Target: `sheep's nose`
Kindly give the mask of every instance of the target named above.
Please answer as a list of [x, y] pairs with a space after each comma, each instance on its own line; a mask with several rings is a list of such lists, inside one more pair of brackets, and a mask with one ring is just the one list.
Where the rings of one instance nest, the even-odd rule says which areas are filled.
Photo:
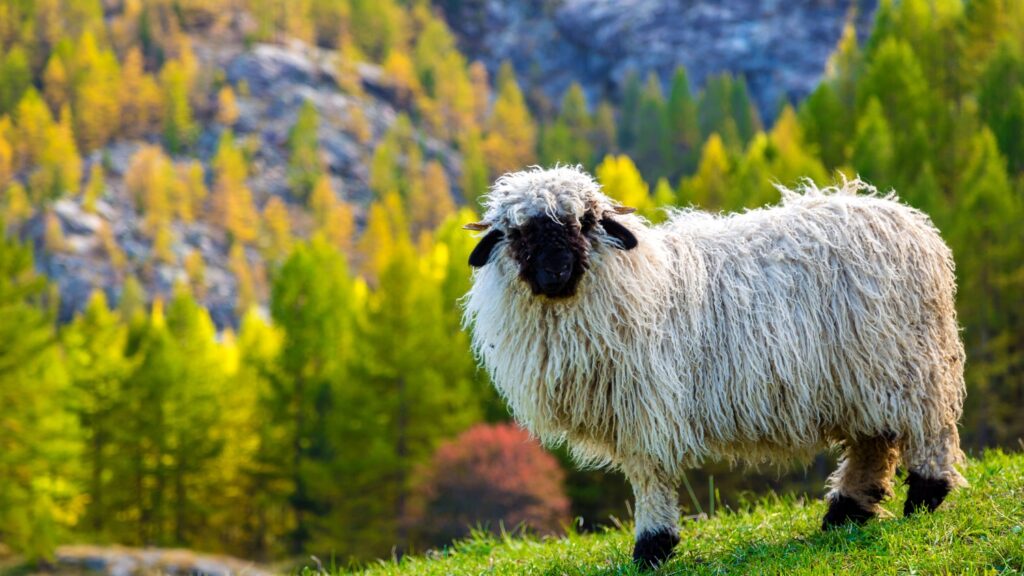
[[544, 269], [548, 276], [557, 282], [564, 283], [570, 276], [572, 267], [570, 262], [567, 261], [546, 265]]

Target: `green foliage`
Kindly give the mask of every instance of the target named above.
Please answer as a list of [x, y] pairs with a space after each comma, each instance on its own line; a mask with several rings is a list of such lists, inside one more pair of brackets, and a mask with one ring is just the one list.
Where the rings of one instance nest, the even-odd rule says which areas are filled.
[[315, 105], [307, 100], [300, 109], [297, 119], [288, 136], [289, 159], [288, 178], [293, 194], [302, 201], [307, 198], [318, 180], [324, 172], [317, 136], [318, 119]]
[[31, 559], [51, 559], [55, 543], [63, 539], [63, 531], [77, 521], [84, 503], [74, 479], [77, 451], [75, 423], [65, 404], [68, 388], [67, 375], [57, 344], [52, 315], [38, 302], [46, 289], [46, 280], [34, 273], [31, 250], [0, 235], [0, 403], [5, 413], [0, 420], [0, 540]]

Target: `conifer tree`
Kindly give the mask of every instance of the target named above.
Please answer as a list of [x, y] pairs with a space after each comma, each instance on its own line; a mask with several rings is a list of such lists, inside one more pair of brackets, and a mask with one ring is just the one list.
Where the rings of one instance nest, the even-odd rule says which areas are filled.
[[593, 129], [590, 139], [594, 147], [594, 159], [602, 159], [609, 154], [615, 153], [618, 149], [618, 139], [616, 123], [613, 106], [608, 102], [603, 100], [598, 106], [594, 116]]
[[316, 109], [311, 101], [306, 101], [301, 108], [295, 123], [289, 133], [288, 144], [290, 154], [288, 172], [289, 183], [293, 193], [299, 199], [307, 198], [324, 171], [323, 163], [321, 159], [317, 135], [318, 118]]
[[[324, 526], [318, 519], [326, 510], [319, 492], [324, 487], [316, 481], [323, 477], [326, 461], [332, 459], [334, 446], [356, 447], [346, 437], [328, 434], [326, 427], [328, 418], [344, 421], [365, 412], [364, 406], [336, 403], [337, 383], [345, 381], [346, 365], [352, 353], [352, 288], [345, 262], [338, 252], [315, 238], [311, 243], [299, 243], [275, 275], [271, 311], [275, 324], [280, 328], [283, 339], [268, 398], [270, 422], [280, 430], [280, 443], [274, 452], [265, 454], [265, 465], [287, 482], [287, 493], [294, 520], [292, 533], [288, 537], [290, 553], [304, 552]], [[348, 413], [333, 412], [348, 409]]]
[[190, 81], [184, 64], [177, 60], [171, 60], [165, 64], [160, 73], [160, 81], [163, 98], [163, 109], [162, 113], [164, 142], [171, 152], [180, 152], [191, 146], [198, 132], [198, 128], [195, 122], [189, 100]]
[[86, 212], [94, 213], [96, 209], [96, 204], [105, 192], [105, 182], [103, 168], [101, 162], [94, 162], [91, 166], [87, 183], [82, 195], [82, 205]]
[[414, 236], [420, 232], [433, 230], [447, 217], [453, 213], [455, 208], [450, 189], [449, 181], [443, 167], [439, 162], [433, 160], [426, 163], [424, 168], [422, 192], [410, 198], [410, 222]]
[[462, 135], [459, 144], [459, 148], [463, 159], [462, 172], [460, 180], [463, 198], [467, 204], [474, 205], [478, 203], [480, 198], [487, 190], [490, 184], [485, 156], [483, 150], [483, 145], [480, 134], [477, 130], [469, 130]]
[[704, 145], [697, 171], [694, 176], [685, 180], [682, 184], [680, 192], [680, 199], [683, 204], [690, 204], [709, 210], [721, 209], [729, 204], [731, 164], [728, 157], [723, 140], [716, 134], [712, 134], [707, 140]]
[[893, 154], [892, 136], [887, 122], [882, 112], [882, 108], [877, 99], [872, 97], [865, 111], [858, 120], [857, 128], [850, 155], [852, 164], [857, 173], [870, 182], [884, 189], [891, 185]]
[[67, 408], [67, 376], [57, 348], [53, 319], [40, 299], [46, 287], [46, 280], [34, 273], [31, 250], [0, 234], [0, 343], [0, 402], [5, 414], [0, 420], [0, 538], [9, 546], [29, 559], [52, 559], [53, 549], [67, 527], [64, 523], [73, 522], [81, 512], [83, 501], [79, 496], [73, 475], [78, 456], [76, 423]]
[[258, 228], [258, 215], [252, 201], [252, 194], [247, 184], [248, 170], [246, 161], [241, 151], [235, 146], [234, 139], [230, 131], [225, 131], [222, 136], [215, 156], [213, 160], [214, 174], [213, 205], [215, 222], [224, 228], [232, 241], [248, 243], [255, 239]]
[[595, 170], [595, 175], [604, 192], [624, 205], [636, 208], [639, 213], [649, 218], [655, 215], [655, 207], [649, 193], [649, 188], [637, 167], [627, 155], [607, 156]]
[[277, 196], [272, 196], [264, 208], [262, 222], [264, 231], [260, 236], [264, 259], [269, 262], [281, 262], [287, 256], [291, 249], [292, 241], [290, 218], [284, 202]]
[[632, 150], [634, 158], [641, 172], [651, 177], [659, 177], [667, 174], [670, 149], [670, 131], [660, 81], [657, 75], [652, 72], [648, 77], [641, 98], [637, 116], [637, 140]]
[[[121, 70], [120, 130], [122, 134], [131, 137], [139, 137], [154, 132], [159, 126], [163, 110], [168, 107], [161, 92], [161, 88], [154, 77], [145, 72], [142, 53], [138, 47], [132, 47], [125, 57]], [[176, 102], [171, 108], [182, 105]], [[174, 110], [180, 115], [182, 110]]]
[[635, 70], [630, 70], [623, 83], [621, 100], [619, 109], [620, 115], [618, 133], [618, 146], [624, 150], [631, 150], [638, 138], [637, 134], [639, 118], [639, 111], [642, 94], [642, 88], [639, 76]]
[[226, 85], [217, 92], [217, 122], [229, 127], [233, 126], [238, 118], [238, 110], [236, 98], [233, 90], [230, 86]]
[[83, 435], [84, 450], [83, 471], [83, 483], [89, 496], [88, 505], [82, 522], [94, 535], [105, 535], [117, 510], [112, 504], [112, 493], [119, 491], [118, 479], [113, 476], [113, 460], [119, 457], [117, 446], [121, 434], [120, 423], [130, 415], [124, 412], [125, 381], [135, 367], [136, 361], [127, 354], [127, 326], [115, 312], [109, 309], [103, 292], [97, 290], [90, 298], [84, 312], [62, 331], [61, 335], [70, 382], [70, 410], [76, 416]]
[[506, 62], [502, 66], [498, 76], [497, 90], [498, 94], [488, 125], [487, 134], [483, 143], [483, 151], [492, 176], [527, 166], [534, 161], [534, 150], [536, 143], [536, 127], [515, 78], [511, 64]]
[[674, 175], [689, 174], [696, 168], [697, 154], [700, 143], [700, 130], [697, 120], [697, 109], [685, 68], [680, 66], [675, 71], [666, 108], [669, 137], [671, 147], [670, 166], [669, 172]]

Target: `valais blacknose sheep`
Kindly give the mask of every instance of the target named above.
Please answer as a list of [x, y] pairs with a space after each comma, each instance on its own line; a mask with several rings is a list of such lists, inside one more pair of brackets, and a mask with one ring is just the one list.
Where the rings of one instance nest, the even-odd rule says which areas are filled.
[[782, 189], [782, 204], [725, 216], [693, 210], [675, 211], [666, 223], [653, 227], [603, 194], [594, 179], [575, 167], [509, 173], [498, 180], [486, 198], [483, 220], [466, 228], [486, 232], [469, 258], [476, 271], [463, 305], [475, 352], [519, 422], [548, 444], [566, 442], [581, 464], [621, 468], [632, 484], [636, 499], [634, 560], [647, 566], [662, 563], [678, 542], [677, 479], [685, 468], [709, 459], [760, 463], [804, 459], [836, 443], [844, 448], [841, 463], [830, 479], [823, 528], [868, 520], [880, 512], [879, 502], [892, 493], [892, 477], [900, 460], [908, 471], [909, 494], [903, 511], [934, 510], [954, 486], [966, 483], [954, 466], [962, 460], [957, 428], [965, 393], [963, 373], [964, 356], [954, 309], [955, 280], [951, 253], [926, 215], [858, 181], [820, 190], [809, 182], [798, 193]]

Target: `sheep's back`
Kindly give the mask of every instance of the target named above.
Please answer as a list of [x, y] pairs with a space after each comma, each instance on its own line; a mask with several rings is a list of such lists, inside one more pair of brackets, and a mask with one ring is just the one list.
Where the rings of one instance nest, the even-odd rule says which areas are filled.
[[[759, 458], [777, 450], [810, 452], [836, 438], [884, 434], [922, 437], [958, 416], [962, 397], [962, 349], [957, 335], [953, 302], [954, 284], [951, 253], [925, 215], [894, 200], [872, 196], [814, 194], [789, 197], [782, 205], [735, 215], [714, 217], [694, 212], [680, 214], [665, 227], [666, 237], [693, 244], [706, 277], [706, 296], [699, 302], [698, 355], [680, 362], [681, 384], [692, 391], [694, 406], [689, 409], [707, 452], [729, 455], [739, 445]], [[681, 292], [680, 309], [696, 304]], [[681, 273], [692, 264], [680, 259]]]

